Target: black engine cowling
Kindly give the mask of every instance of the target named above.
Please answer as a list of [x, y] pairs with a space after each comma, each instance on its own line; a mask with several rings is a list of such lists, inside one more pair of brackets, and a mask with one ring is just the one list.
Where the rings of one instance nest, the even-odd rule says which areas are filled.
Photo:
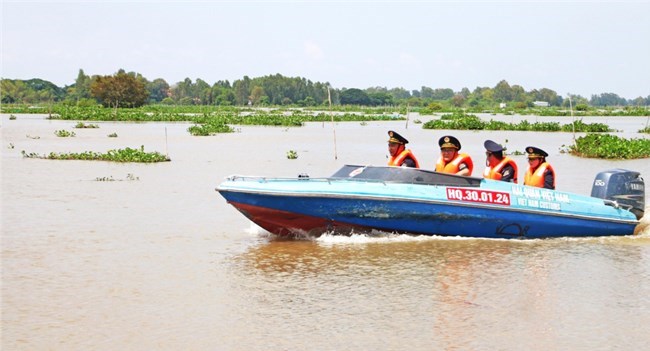
[[636, 215], [637, 219], [643, 217], [645, 207], [644, 203], [645, 199], [645, 190], [644, 181], [639, 172], [637, 172], [621, 169], [613, 169], [598, 173], [592, 186], [591, 196], [612, 201], [621, 207], [628, 209]]

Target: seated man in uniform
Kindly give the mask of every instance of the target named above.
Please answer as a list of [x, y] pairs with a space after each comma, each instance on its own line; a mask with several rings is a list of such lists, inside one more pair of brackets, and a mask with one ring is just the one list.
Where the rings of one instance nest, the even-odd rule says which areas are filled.
[[486, 167], [483, 174], [484, 178], [516, 183], [518, 170], [517, 164], [510, 158], [503, 155], [503, 147], [499, 144], [491, 140], [487, 140], [483, 143], [486, 150]]
[[528, 154], [528, 159], [529, 167], [525, 175], [524, 181], [524, 185], [534, 186], [542, 188], [555, 189], [555, 174], [551, 165], [546, 161], [547, 153], [543, 150], [536, 147], [529, 146], [525, 149]]
[[461, 149], [461, 145], [458, 139], [452, 136], [444, 136], [439, 139], [438, 143], [441, 151], [441, 155], [436, 165], [435, 171], [439, 172], [448, 173], [467, 176], [471, 176], [473, 168], [473, 163], [471, 157], [464, 153], [460, 154], [457, 152]]
[[388, 150], [390, 154], [390, 158], [387, 165], [391, 166], [404, 167], [419, 168], [419, 164], [416, 158], [410, 149], [406, 149], [405, 146], [408, 142], [408, 140], [397, 133], [393, 131], [389, 131]]

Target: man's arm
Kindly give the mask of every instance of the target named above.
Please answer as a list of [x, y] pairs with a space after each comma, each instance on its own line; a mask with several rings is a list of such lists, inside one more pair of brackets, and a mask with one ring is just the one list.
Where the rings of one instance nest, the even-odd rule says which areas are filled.
[[511, 166], [509, 165], [505, 165], [501, 173], [502, 175], [501, 181], [512, 182], [514, 182], [514, 168]]
[[406, 158], [403, 163], [402, 166], [403, 167], [407, 167], [414, 168], [416, 165], [414, 160], [410, 158]]
[[555, 189], [554, 182], [554, 172], [551, 171], [547, 169], [545, 172], [544, 177], [544, 188], [551, 189]]

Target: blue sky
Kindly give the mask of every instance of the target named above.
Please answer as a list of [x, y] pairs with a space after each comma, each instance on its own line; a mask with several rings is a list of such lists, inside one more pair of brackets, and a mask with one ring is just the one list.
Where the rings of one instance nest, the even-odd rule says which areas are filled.
[[629, 99], [650, 95], [650, 1], [611, 2], [565, 1], [267, 1], [48, 1], [2, 0], [2, 77], [12, 79], [42, 78], [61, 86], [73, 84], [79, 69], [90, 75], [111, 75], [121, 68], [140, 73], [150, 80], [161, 78], [172, 84], [187, 78], [204, 80], [209, 83], [275, 74], [329, 83], [336, 88], [400, 87], [411, 90], [423, 87], [460, 89], [493, 86], [503, 79], [527, 89], [551, 88], [564, 97], [569, 93], [585, 96], [610, 92]]

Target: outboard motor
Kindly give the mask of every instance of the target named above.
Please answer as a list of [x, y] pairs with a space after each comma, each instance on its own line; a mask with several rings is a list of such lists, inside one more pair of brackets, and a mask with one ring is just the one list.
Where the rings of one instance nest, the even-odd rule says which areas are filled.
[[645, 192], [644, 182], [639, 172], [637, 172], [621, 169], [614, 169], [598, 173], [594, 181], [592, 188], [591, 196], [608, 200], [605, 204], [621, 207], [627, 209], [636, 215], [637, 219], [643, 218], [645, 206], [644, 204]]

